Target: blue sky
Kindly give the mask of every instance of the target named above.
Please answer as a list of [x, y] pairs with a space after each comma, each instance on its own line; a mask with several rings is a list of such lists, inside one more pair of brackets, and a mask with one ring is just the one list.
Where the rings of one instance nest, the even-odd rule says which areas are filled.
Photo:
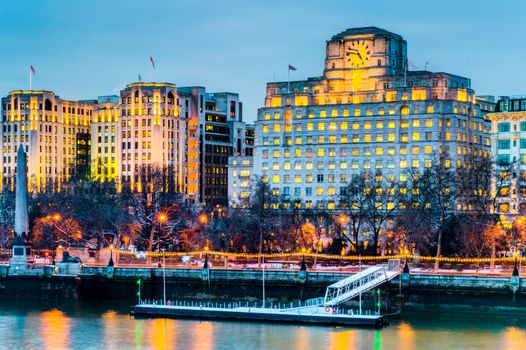
[[33, 89], [51, 89], [65, 99], [89, 99], [99, 95], [116, 94], [126, 84], [137, 80], [138, 73], [148, 80], [149, 56], [153, 55], [156, 65], [152, 80], [175, 82], [178, 86], [201, 85], [212, 91], [237, 91], [245, 103], [244, 120], [255, 121], [258, 106], [263, 104], [266, 82], [275, 80], [286, 80], [288, 63], [298, 68], [291, 78], [298, 79], [321, 75], [325, 50], [325, 41], [335, 34], [348, 28], [373, 25], [401, 34], [407, 41], [410, 62], [422, 69], [428, 61], [428, 70], [443, 71], [469, 77], [477, 94], [505, 95], [526, 93], [526, 1], [431, 1], [427, 0], [323, 1], [270, 0], [262, 1], [150, 1], [146, 0], [106, 1], [25, 0], [1, 2], [0, 15], [0, 95], [4, 96], [11, 90], [28, 87], [29, 64], [38, 69], [33, 81]]

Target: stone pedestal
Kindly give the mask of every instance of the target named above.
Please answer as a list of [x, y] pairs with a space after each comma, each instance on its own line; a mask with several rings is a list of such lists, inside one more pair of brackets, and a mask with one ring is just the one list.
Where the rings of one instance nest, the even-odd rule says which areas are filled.
[[28, 257], [31, 253], [31, 249], [29, 243], [26, 243], [24, 237], [17, 236], [13, 242], [12, 251], [12, 257], [9, 261], [10, 269], [10, 273], [15, 273], [22, 272], [29, 269], [28, 261]]
[[56, 272], [59, 274], [78, 275], [80, 274], [82, 269], [82, 264], [80, 263], [66, 262], [60, 262], [56, 264]]

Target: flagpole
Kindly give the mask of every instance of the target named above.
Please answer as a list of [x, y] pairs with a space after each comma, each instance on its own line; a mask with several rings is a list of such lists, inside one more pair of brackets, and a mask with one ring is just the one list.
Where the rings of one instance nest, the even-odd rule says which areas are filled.
[[32, 88], [32, 73], [31, 68], [30, 66], [29, 79], [30, 87], [29, 89], [31, 92]]
[[291, 68], [290, 70], [290, 64], [288, 67], [288, 93], [290, 93], [290, 72]]

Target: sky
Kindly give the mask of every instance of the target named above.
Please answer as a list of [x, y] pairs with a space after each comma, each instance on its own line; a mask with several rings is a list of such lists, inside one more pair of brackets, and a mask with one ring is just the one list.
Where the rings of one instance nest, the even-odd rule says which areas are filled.
[[412, 69], [423, 69], [428, 61], [428, 70], [441, 71], [468, 77], [478, 95], [513, 95], [526, 94], [526, 1], [406, 0], [347, 0], [343, 1], [249, 0], [196, 1], [162, 0], [74, 0], [0, 0], [0, 95], [4, 96], [12, 90], [29, 88], [29, 65], [36, 67], [32, 88], [51, 90], [65, 99], [91, 99], [101, 95], [117, 94], [126, 84], [137, 81], [139, 73], [144, 81], [149, 79], [150, 55], [154, 57], [156, 68], [152, 73], [152, 80], [172, 82], [180, 86], [200, 85], [211, 92], [226, 91], [239, 93], [244, 105], [244, 120], [250, 122], [256, 119], [258, 109], [264, 102], [266, 83], [270, 81], [286, 81], [288, 63], [299, 69], [292, 73], [291, 79], [296, 80], [322, 75], [325, 53], [325, 42], [333, 35], [352, 27], [375, 26], [403, 35], [408, 44], [408, 55]]

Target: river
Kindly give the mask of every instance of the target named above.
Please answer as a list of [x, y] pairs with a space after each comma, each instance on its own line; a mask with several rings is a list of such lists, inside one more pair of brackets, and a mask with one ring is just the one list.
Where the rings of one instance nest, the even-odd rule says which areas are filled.
[[97, 349], [194, 349], [198, 350], [219, 349], [284, 349], [288, 350], [331, 349], [391, 349], [395, 350], [434, 349], [526, 349], [526, 317], [444, 313], [431, 312], [425, 313], [406, 313], [401, 321], [394, 321], [386, 328], [380, 330], [370, 329], [249, 323], [151, 319], [134, 319], [129, 317], [127, 304], [101, 303], [77, 303], [53, 305], [0, 301], [0, 349]]

